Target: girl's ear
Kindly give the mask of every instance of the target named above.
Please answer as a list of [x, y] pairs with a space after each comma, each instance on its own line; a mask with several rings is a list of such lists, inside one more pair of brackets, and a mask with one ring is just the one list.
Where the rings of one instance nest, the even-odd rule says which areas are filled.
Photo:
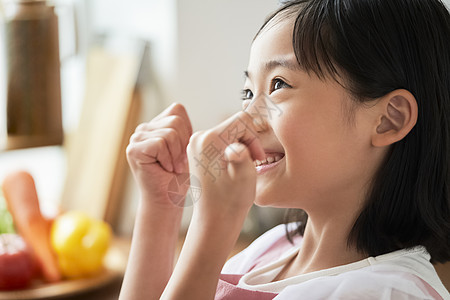
[[372, 136], [372, 145], [376, 147], [382, 147], [390, 145], [404, 138], [416, 124], [418, 115], [418, 109], [416, 99], [409, 91], [402, 89], [393, 91], [381, 98], [379, 102], [376, 105], [378, 114], [375, 131]]

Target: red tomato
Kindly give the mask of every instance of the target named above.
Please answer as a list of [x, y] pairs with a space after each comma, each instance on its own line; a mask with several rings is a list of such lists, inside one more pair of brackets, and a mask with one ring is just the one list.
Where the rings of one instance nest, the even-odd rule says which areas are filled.
[[35, 273], [35, 263], [32, 254], [24, 240], [18, 234], [0, 234], [0, 290], [10, 290], [23, 288], [29, 285]]

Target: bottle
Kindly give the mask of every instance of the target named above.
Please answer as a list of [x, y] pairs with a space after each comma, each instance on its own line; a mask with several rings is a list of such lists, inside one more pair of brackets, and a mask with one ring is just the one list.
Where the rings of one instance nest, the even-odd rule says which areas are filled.
[[53, 6], [44, 0], [13, 0], [4, 3], [3, 32], [6, 72], [6, 97], [6, 140], [1, 142], [0, 147], [4, 150], [62, 144], [63, 137], [61, 102], [60, 64], [58, 32], [58, 21]]

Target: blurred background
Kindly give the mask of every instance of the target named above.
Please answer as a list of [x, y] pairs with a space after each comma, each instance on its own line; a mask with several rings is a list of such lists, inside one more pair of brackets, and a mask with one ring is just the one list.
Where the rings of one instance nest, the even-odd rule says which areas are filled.
[[[244, 82], [243, 72], [247, 66], [252, 39], [268, 14], [278, 7], [278, 0], [57, 0], [50, 2], [43, 0], [0, 0], [0, 185], [8, 174], [16, 170], [26, 170], [35, 180], [41, 211], [45, 216], [52, 217], [62, 211], [81, 210], [110, 224], [116, 237], [125, 238], [124, 249], [128, 249], [139, 195], [126, 161], [125, 150], [130, 136], [138, 124], [150, 120], [173, 102], [180, 102], [186, 107], [195, 131], [210, 128], [241, 109], [241, 89]], [[284, 210], [253, 207], [244, 225], [241, 237], [234, 252], [243, 248], [254, 238], [283, 220]], [[120, 279], [106, 295], [104, 290], [83, 299], [116, 299], [120, 284]], [[189, 224], [192, 208], [188, 206], [184, 211], [179, 249]], [[450, 283], [449, 266], [445, 278]], [[123, 272], [124, 262], [118, 268]], [[37, 4], [34, 8], [22, 7]], [[39, 20], [45, 14], [47, 20]], [[126, 255], [118, 255], [126, 261]]]
[[[137, 124], [150, 120], [174, 101], [184, 104], [192, 121], [194, 131], [210, 128], [241, 109], [240, 93], [243, 83], [243, 72], [246, 68], [252, 39], [268, 14], [278, 7], [279, 0], [215, 0], [211, 1], [189, 0], [52, 0], [57, 19], [57, 47], [60, 65], [52, 69], [44, 64], [37, 70], [20, 70], [21, 64], [11, 64], [11, 60], [26, 55], [24, 48], [33, 53], [38, 51], [32, 47], [23, 47], [27, 31], [18, 25], [18, 34], [10, 34], [11, 22], [20, 20], [20, 14], [7, 4], [21, 1], [0, 1], [2, 21], [0, 56], [0, 181], [13, 170], [22, 169], [31, 173], [36, 182], [41, 208], [46, 215], [55, 215], [59, 210], [81, 209], [109, 222], [118, 235], [131, 235], [138, 193], [125, 160], [125, 149], [131, 134]], [[59, 115], [63, 137], [56, 137], [60, 144], [46, 147], [44, 143], [26, 146], [29, 137], [23, 136], [24, 144], [16, 143], [8, 148], [11, 138], [7, 132], [7, 103], [11, 97], [10, 82], [17, 72], [23, 75], [34, 72], [31, 82], [49, 76], [55, 96], [46, 110], [62, 105], [53, 115]], [[253, 207], [243, 230], [247, 235], [256, 236], [282, 221], [283, 210]], [[182, 229], [187, 228], [193, 207], [186, 207]], [[34, 86], [32, 93], [47, 92]], [[28, 85], [25, 77], [22, 89], [27, 90]], [[9, 45], [18, 45], [12, 52]], [[35, 115], [41, 114], [36, 108]], [[36, 48], [43, 44], [35, 43]]]
[[[125, 150], [129, 137], [137, 124], [151, 119], [174, 101], [184, 104], [193, 123], [194, 131], [209, 128], [241, 109], [240, 91], [243, 84], [243, 72], [246, 68], [252, 39], [268, 14], [278, 7], [278, 0], [216, 0], [212, 1], [188, 0], [58, 0], [53, 2], [58, 19], [62, 124], [64, 136], [62, 145], [31, 147], [24, 149], [4, 149], [0, 154], [0, 181], [11, 171], [21, 169], [30, 172], [35, 179], [42, 211], [47, 215], [54, 215], [61, 209], [82, 209], [111, 223], [117, 235], [131, 235], [138, 193], [125, 161]], [[254, 236], [281, 222], [283, 212], [275, 209], [262, 209], [254, 207], [243, 229], [247, 235]], [[1, 47], [0, 84], [1, 92], [0, 123], [6, 128], [6, 110], [9, 70], [7, 47]], [[2, 2], [3, 28], [14, 15], [6, 2]], [[186, 207], [182, 229], [187, 228], [193, 207]], [[2, 45], [7, 45], [11, 38], [3, 29]], [[3, 145], [9, 137], [3, 128], [0, 133]], [[46, 73], [38, 70], [38, 74]]]

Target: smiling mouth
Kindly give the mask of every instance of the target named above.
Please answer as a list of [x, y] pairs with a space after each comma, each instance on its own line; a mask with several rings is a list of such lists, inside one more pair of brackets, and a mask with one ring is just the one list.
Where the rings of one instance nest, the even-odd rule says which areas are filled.
[[284, 153], [266, 153], [266, 157], [263, 161], [257, 160], [254, 161], [254, 163], [255, 167], [259, 167], [269, 165], [274, 164], [282, 159], [285, 155]]

